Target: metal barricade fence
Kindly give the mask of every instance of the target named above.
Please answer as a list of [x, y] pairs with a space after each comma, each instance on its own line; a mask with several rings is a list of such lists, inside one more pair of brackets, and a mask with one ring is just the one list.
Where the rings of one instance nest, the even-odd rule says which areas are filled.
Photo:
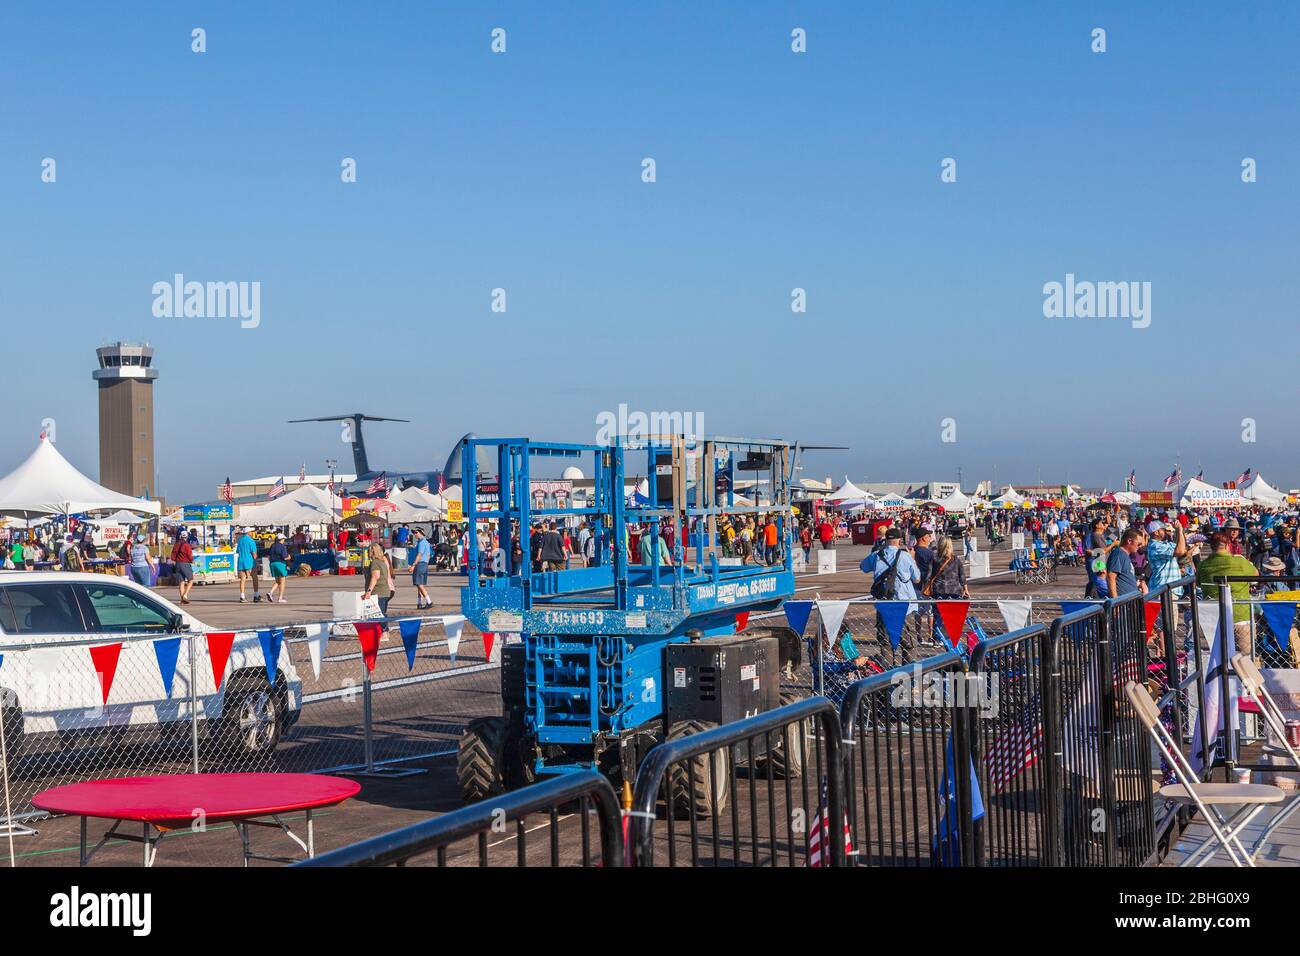
[[648, 752], [637, 774], [629, 820], [629, 841], [636, 866], [840, 866], [845, 860], [839, 717], [832, 702], [815, 696], [736, 722], [661, 743]]
[[971, 865], [975, 857], [972, 821], [973, 769], [969, 745], [969, 723], [961, 719], [968, 688], [963, 657], [953, 651], [861, 680], [847, 689], [839, 714], [845, 746], [845, 792], [855, 864], [868, 866]]
[[[558, 867], [562, 865], [622, 867], [625, 855], [621, 816], [616, 796], [606, 777], [595, 771], [581, 771], [560, 776], [447, 813], [440, 817], [377, 836], [293, 865], [313, 867], [404, 865], [418, 856], [434, 853], [434, 865], [441, 867], [461, 863], [483, 867], [499, 865]], [[529, 817], [544, 815], [550, 824], [545, 844], [528, 843]], [[572, 848], [561, 848], [561, 826], [570, 820], [580, 836], [576, 856]], [[456, 846], [472, 840], [474, 845], [459, 853]], [[596, 819], [597, 833], [592, 833], [592, 816]]]
[[[36, 635], [4, 638], [0, 646], [0, 692], [3, 696], [3, 772], [8, 788], [8, 807], [0, 807], [0, 823], [19, 824], [43, 815], [29, 805], [35, 793], [66, 783], [124, 775], [235, 771], [401, 773], [404, 762], [455, 753], [459, 731], [471, 717], [500, 713], [498, 650], [490, 660], [481, 634], [443, 634], [429, 626], [447, 622], [443, 615], [357, 622], [317, 622], [238, 631], [101, 633], [76, 641]], [[354, 624], [381, 625], [370, 671]], [[277, 662], [268, 672], [268, 654]]]

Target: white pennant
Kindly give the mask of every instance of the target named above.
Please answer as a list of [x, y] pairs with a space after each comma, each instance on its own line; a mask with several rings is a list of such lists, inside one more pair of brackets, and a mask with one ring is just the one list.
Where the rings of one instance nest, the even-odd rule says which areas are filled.
[[[1210, 641], [1210, 650], [1204, 665], [1206, 670], [1204, 709], [1204, 723], [1210, 738], [1209, 751], [1212, 759], [1215, 742], [1218, 738], [1222, 722], [1221, 681], [1215, 670], [1227, 666], [1220, 653], [1221, 645], [1226, 645], [1226, 652], [1229, 658], [1236, 653], [1235, 634], [1231, 629], [1220, 641], [1220, 606], [1218, 601], [1202, 601], [1197, 606], [1198, 623], [1205, 638]], [[1229, 678], [1229, 726], [1239, 726], [1237, 677]], [[1201, 763], [1201, 720], [1194, 722], [1193, 741], [1189, 761], [1194, 768], [1199, 770]], [[1228, 737], [1229, 755], [1235, 760], [1236, 743], [1234, 734]], [[1229, 595], [1227, 614], [1229, 621], [1233, 620], [1232, 601]]]
[[445, 616], [442, 621], [446, 636], [449, 653], [454, 662], [461, 638], [461, 633], [466, 619], [463, 615]]
[[850, 603], [844, 600], [818, 600], [816, 604], [824, 627], [824, 639], [828, 646], [833, 645]]
[[323, 654], [328, 642], [329, 636], [327, 625], [322, 624], [305, 624], [304, 629], [314, 678], [319, 679]]
[[1027, 627], [1030, 619], [1032, 601], [1027, 599], [1019, 599], [1015, 600], [998, 600], [997, 604], [1009, 633]]

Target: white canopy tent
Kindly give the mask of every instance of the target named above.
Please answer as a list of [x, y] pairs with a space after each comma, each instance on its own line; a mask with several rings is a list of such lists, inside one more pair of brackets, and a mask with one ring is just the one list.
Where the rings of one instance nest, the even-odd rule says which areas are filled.
[[62, 456], [48, 439], [42, 436], [35, 450], [24, 462], [0, 480], [0, 514], [21, 516], [43, 514], [72, 514], [101, 511], [119, 510], [159, 516], [161, 508], [158, 502], [133, 497], [105, 488], [81, 473]]
[[146, 519], [124, 510], [120, 510], [110, 515], [89, 519], [91, 523], [98, 524], [125, 524], [132, 525], [140, 523]]
[[1240, 503], [1242, 497], [1239, 489], [1223, 489], [1196, 478], [1191, 478], [1180, 487], [1176, 496], [1181, 508], [1211, 508], [1234, 507]]
[[870, 500], [874, 496], [853, 484], [846, 476], [844, 484], [839, 488], [827, 496], [826, 500], [833, 502], [848, 501], [859, 501]]
[[391, 500], [397, 505], [397, 510], [386, 515], [390, 523], [405, 524], [433, 522], [445, 520], [447, 513], [447, 498], [440, 494], [432, 494], [417, 487], [408, 487], [392, 496]]
[[963, 513], [970, 509], [973, 505], [971, 498], [963, 494], [959, 489], [955, 489], [951, 494], [944, 498], [933, 500], [933, 503], [943, 507], [946, 512], [954, 512]]
[[992, 499], [990, 504], [997, 507], [1001, 507], [1007, 505], [1018, 505], [1024, 503], [1027, 499], [1016, 491], [1013, 487], [1009, 486], [1006, 492]]
[[296, 526], [328, 523], [333, 520], [341, 506], [341, 500], [315, 485], [304, 485], [264, 504], [241, 506], [235, 523], [252, 526]]
[[1256, 505], [1267, 507], [1282, 507], [1287, 503], [1285, 494], [1272, 486], [1257, 473], [1248, 482], [1238, 487], [1242, 498]]

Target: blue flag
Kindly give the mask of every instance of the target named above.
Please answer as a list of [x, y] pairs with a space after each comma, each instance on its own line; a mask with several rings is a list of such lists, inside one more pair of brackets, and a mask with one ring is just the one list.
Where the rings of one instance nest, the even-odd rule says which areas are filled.
[[[1060, 604], [1063, 616], [1082, 610], [1091, 609], [1099, 605], [1093, 602], [1084, 602], [1062, 601]], [[1076, 644], [1081, 644], [1084, 631], [1082, 627], [1077, 624], [1068, 626], [1068, 629]]]
[[801, 600], [797, 601], [785, 601], [784, 606], [784, 611], [790, 627], [803, 637], [813, 605], [812, 601]]
[[166, 691], [167, 699], [171, 698], [181, 638], [179, 637], [154, 640], [153, 645], [162, 681]]
[[270, 628], [258, 630], [258, 638], [263, 653], [268, 680], [273, 686], [276, 682], [277, 664], [285, 632], [283, 628]]
[[[957, 819], [957, 794], [953, 769], [955, 762], [953, 737], [950, 731], [947, 740], [943, 775], [939, 795], [939, 826], [932, 840], [932, 864], [939, 866], [961, 866], [960, 830]], [[970, 762], [970, 781], [971, 819], [976, 822], [986, 814], [972, 758]]]
[[399, 620], [398, 624], [402, 641], [405, 649], [408, 662], [408, 671], [413, 669], [417, 648], [418, 637], [421, 621], [417, 618]]
[[1295, 618], [1297, 602], [1293, 601], [1265, 601], [1260, 605], [1264, 617], [1272, 634], [1273, 640], [1285, 653], [1289, 648], [1289, 633]]
[[910, 603], [906, 601], [876, 601], [874, 605], [880, 618], [884, 623], [892, 648], [896, 651], [900, 644], [903, 628]]

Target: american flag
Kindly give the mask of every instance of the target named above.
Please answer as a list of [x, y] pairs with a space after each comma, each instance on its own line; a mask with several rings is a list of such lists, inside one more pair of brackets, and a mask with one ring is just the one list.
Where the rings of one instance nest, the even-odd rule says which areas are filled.
[[446, 488], [445, 474], [439, 472], [438, 489], [438, 493], [440, 494], [444, 492]]
[[995, 792], [1001, 791], [1023, 771], [1038, 762], [1043, 740], [1043, 727], [1041, 721], [1041, 692], [1036, 690], [1017, 722], [1002, 732], [993, 742], [987, 759], [990, 783]]
[[1128, 490], [1132, 491], [1136, 489], [1136, 473], [1134, 468], [1130, 473], [1128, 480], [1129, 484]]
[[388, 483], [384, 473], [382, 473], [371, 480], [367, 490], [367, 494], [382, 494], [387, 491]]
[[1203, 478], [1203, 467], [1202, 469], [1198, 471], [1198, 473], [1196, 477], [1196, 480], [1202, 480]]
[[1180, 482], [1182, 478], [1181, 466], [1176, 464], [1174, 468], [1164, 481], [1164, 486], [1166, 489]]
[[[822, 847], [824, 838], [829, 838], [830, 830], [828, 799], [828, 778], [823, 774], [820, 791], [820, 803], [816, 819], [810, 829], [807, 844], [807, 866], [812, 867], [826, 867], [830, 865], [829, 854], [823, 855]], [[851, 835], [847, 816], [845, 816], [843, 833], [845, 854], [851, 854]]]
[[1237, 477], [1236, 482], [1238, 485], [1243, 484], [1248, 481], [1251, 474], [1251, 469], [1247, 468], [1242, 474]]
[[298, 480], [299, 484], [304, 484], [306, 481], [306, 468], [305, 463], [301, 465], [300, 470], [298, 476]]
[[220, 495], [225, 501], [230, 502], [233, 500], [233, 487], [229, 475], [220, 489]]
[[268, 500], [272, 500], [280, 495], [285, 493], [286, 489], [283, 477], [280, 477], [274, 485], [270, 489], [267, 496]]

